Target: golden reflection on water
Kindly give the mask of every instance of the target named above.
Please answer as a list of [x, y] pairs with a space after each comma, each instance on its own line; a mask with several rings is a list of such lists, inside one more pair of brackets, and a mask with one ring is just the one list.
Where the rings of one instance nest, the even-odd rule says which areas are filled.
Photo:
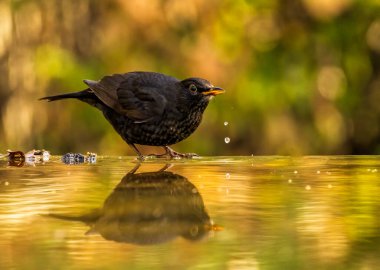
[[52, 161], [45, 164], [28, 165], [18, 168], [9, 166], [4, 162], [0, 164], [0, 268], [9, 267], [30, 268], [49, 267], [84, 268], [93, 267], [113, 269], [119, 267], [142, 268], [157, 268], [170, 267], [179, 268], [200, 267], [218, 269], [284, 267], [284, 269], [346, 267], [371, 269], [380, 263], [378, 256], [380, 249], [380, 192], [380, 165], [378, 157], [257, 157], [204, 159], [188, 161], [174, 161], [171, 167], [161, 160], [144, 162], [139, 168], [131, 158], [99, 158], [97, 164], [63, 165], [56, 156]]
[[92, 227], [85, 235], [98, 233], [107, 240], [144, 245], [163, 243], [175, 239], [178, 235], [188, 240], [195, 241], [204, 238], [210, 231], [219, 230], [218, 226], [212, 224], [204, 206], [203, 200], [196, 187], [183, 176], [165, 170], [170, 167], [169, 163], [156, 172], [136, 173], [141, 164], [137, 164], [133, 169], [122, 178], [120, 182], [106, 199], [101, 210], [97, 209], [87, 214], [79, 216], [70, 216], [55, 214], [48, 215], [62, 220], [81, 221]]

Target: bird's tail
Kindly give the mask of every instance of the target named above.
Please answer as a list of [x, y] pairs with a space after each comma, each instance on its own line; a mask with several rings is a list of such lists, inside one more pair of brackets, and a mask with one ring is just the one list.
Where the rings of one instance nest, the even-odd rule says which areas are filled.
[[48, 96], [40, 98], [39, 100], [46, 100], [50, 102], [53, 101], [64, 99], [72, 98], [82, 100], [93, 97], [94, 94], [88, 89], [82, 91], [64, 94], [56, 95], [52, 96]]

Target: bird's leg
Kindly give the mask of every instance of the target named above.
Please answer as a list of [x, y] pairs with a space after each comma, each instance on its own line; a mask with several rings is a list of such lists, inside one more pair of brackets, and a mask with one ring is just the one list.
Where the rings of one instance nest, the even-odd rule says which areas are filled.
[[180, 153], [175, 151], [168, 146], [162, 146], [164, 147], [166, 152], [165, 155], [167, 155], [171, 157], [172, 158], [192, 158], [198, 156], [197, 154], [193, 153]]
[[138, 159], [141, 161], [143, 161], [145, 158], [133, 143], [128, 143], [129, 146], [135, 150], [135, 151], [138, 155]]

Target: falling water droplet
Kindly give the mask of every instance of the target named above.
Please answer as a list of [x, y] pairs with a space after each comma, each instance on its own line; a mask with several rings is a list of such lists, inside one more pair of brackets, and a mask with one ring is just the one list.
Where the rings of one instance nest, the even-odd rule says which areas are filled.
[[226, 145], [227, 144], [230, 142], [230, 138], [229, 137], [225, 137], [224, 142], [225, 140]]
[[230, 174], [228, 173], [226, 173], [225, 177], [226, 179], [230, 179]]
[[226, 120], [224, 123], [224, 126], [227, 126], [229, 124]]

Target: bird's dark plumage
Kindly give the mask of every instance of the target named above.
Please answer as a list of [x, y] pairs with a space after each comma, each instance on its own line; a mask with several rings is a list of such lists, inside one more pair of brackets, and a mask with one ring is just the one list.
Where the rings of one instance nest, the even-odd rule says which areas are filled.
[[181, 81], [173, 77], [158, 73], [150, 72], [130, 72], [123, 74], [116, 74], [104, 77], [99, 81], [83, 80], [88, 88], [79, 92], [45, 97], [40, 99], [51, 101], [69, 98], [75, 98], [87, 103], [101, 110], [106, 118], [121, 136], [138, 154], [142, 158], [141, 154], [133, 144], [157, 146], [163, 146], [166, 150], [166, 154], [172, 157], [183, 156], [192, 156], [188, 154], [180, 154], [172, 150], [169, 146], [181, 141], [194, 132], [201, 122], [202, 115], [210, 100], [214, 96], [224, 92], [220, 87], [214, 87], [209, 81], [199, 78], [189, 78]]

